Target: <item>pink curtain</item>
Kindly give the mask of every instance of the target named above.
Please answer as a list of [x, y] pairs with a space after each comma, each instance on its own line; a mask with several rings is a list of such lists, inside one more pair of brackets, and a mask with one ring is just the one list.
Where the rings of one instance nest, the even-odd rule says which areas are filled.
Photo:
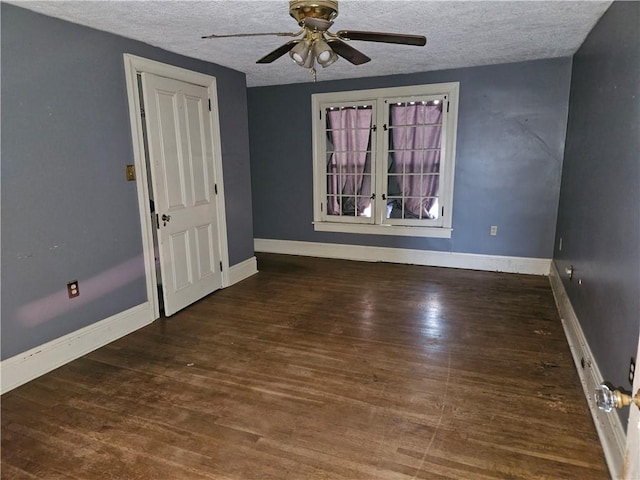
[[342, 108], [327, 110], [328, 128], [328, 142], [333, 145], [333, 151], [327, 166], [327, 209], [329, 215], [362, 215], [371, 204], [370, 138], [372, 115], [372, 108]]
[[415, 104], [392, 104], [390, 108], [392, 132], [390, 149], [393, 150], [389, 172], [390, 178], [396, 180], [397, 185], [389, 185], [389, 197], [394, 190], [403, 198], [390, 200], [391, 208], [390, 218], [436, 218], [429, 211], [437, 200], [439, 181], [442, 110], [442, 104], [434, 105], [417, 103]]

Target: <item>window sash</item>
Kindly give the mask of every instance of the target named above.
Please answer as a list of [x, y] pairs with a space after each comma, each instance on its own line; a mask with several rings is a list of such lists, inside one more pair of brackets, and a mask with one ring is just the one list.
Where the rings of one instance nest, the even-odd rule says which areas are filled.
[[376, 142], [375, 133], [372, 128], [376, 119], [376, 110], [373, 102], [360, 102], [338, 103], [333, 102], [321, 105], [325, 140], [324, 145], [323, 192], [322, 190], [324, 220], [334, 222], [357, 223], [373, 223], [375, 219], [375, 211], [376, 205], [372, 198], [372, 193], [375, 189], [375, 160]]
[[385, 163], [382, 173], [382, 181], [386, 194], [385, 212], [381, 220], [381, 224], [412, 226], [442, 226], [441, 202], [446, 158], [445, 138], [447, 126], [447, 100], [445, 95], [425, 95], [388, 98], [384, 98], [384, 116], [387, 127], [383, 147], [383, 156]]

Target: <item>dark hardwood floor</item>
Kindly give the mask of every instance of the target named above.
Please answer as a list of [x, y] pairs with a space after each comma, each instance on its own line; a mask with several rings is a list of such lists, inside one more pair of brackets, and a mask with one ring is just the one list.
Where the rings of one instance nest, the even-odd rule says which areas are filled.
[[262, 254], [258, 256], [260, 273], [234, 286], [215, 293], [169, 319], [162, 319], [147, 327], [2, 396], [2, 479], [405, 479], [608, 479], [605, 463], [546, 277]]

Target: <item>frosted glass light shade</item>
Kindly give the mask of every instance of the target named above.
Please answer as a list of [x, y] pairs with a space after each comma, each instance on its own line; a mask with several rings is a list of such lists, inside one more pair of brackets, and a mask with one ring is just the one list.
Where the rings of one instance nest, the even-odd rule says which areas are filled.
[[313, 47], [313, 51], [315, 56], [318, 63], [324, 67], [329, 66], [337, 60], [337, 56], [328, 44], [322, 39], [319, 39], [314, 42]]
[[302, 67], [305, 63], [309, 54], [310, 46], [308, 42], [304, 41], [300, 41], [297, 45], [293, 47], [289, 54], [293, 61]]

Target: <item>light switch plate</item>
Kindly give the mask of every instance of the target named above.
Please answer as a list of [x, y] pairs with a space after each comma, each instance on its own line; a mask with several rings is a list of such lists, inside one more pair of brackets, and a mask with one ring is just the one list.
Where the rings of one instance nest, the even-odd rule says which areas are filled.
[[126, 168], [126, 177], [127, 181], [133, 181], [136, 179], [135, 170], [135, 166], [133, 165], [127, 165]]

